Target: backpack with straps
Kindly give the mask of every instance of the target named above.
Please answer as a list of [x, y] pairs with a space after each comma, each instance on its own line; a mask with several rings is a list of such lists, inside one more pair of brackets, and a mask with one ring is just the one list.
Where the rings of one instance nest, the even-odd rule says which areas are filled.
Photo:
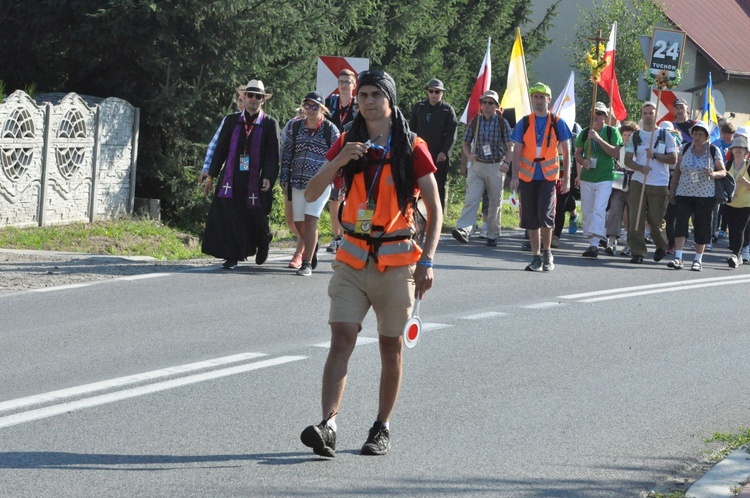
[[[735, 178], [731, 175], [727, 172], [727, 173], [724, 177], [715, 179], [715, 198], [717, 203], [731, 203], [735, 194], [736, 186]], [[715, 159], [717, 153], [721, 158], [721, 154], [717, 146], [709, 143], [709, 150], [710, 158]], [[693, 144], [692, 142], [688, 142], [682, 145], [681, 155], [684, 155]]]
[[[642, 142], [639, 132], [634, 132], [631, 137], [631, 143], [632, 141], [634, 151], [633, 152], [634, 157], [636, 156], [638, 147]], [[666, 134], [667, 130], [663, 128], [660, 128], [657, 137], [656, 141], [654, 143], [654, 149], [660, 142], [666, 144]]]
[[[552, 125], [551, 127], [555, 134], [555, 136], [558, 142], [560, 142], [557, 127], [558, 119], [553, 113], [549, 113], [550, 116], [552, 116]], [[522, 118], [523, 132], [524, 136], [530, 125], [530, 117], [531, 116], [527, 115]], [[551, 134], [547, 136], [549, 146], [551, 139]]]
[[[607, 125], [605, 125], [605, 127], [607, 138], [609, 144], [612, 140], [614, 127]], [[583, 144], [585, 145], [590, 128], [586, 127], [579, 133], [583, 133]]]

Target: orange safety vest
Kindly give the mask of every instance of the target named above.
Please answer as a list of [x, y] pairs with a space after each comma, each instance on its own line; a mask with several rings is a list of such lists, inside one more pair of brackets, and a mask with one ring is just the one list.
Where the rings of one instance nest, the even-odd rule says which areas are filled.
[[529, 116], [529, 125], [524, 134], [523, 139], [523, 146], [519, 168], [519, 179], [525, 182], [531, 182], [534, 176], [536, 162], [540, 163], [545, 180], [550, 181], [556, 181], [559, 176], [559, 164], [557, 148], [558, 142], [556, 133], [552, 130], [552, 124], [555, 119], [553, 113], [548, 113], [548, 117], [542, 140], [541, 154], [538, 158], [536, 155], [537, 145], [536, 120], [533, 114]]
[[416, 232], [414, 222], [413, 210], [410, 206], [404, 216], [399, 207], [397, 195], [393, 180], [390, 161], [383, 165], [378, 182], [379, 190], [369, 234], [355, 232], [359, 205], [367, 202], [367, 192], [364, 173], [355, 174], [342, 210], [341, 223], [345, 233], [342, 243], [336, 253], [336, 259], [358, 270], [364, 268], [370, 255], [374, 257], [379, 271], [385, 271], [388, 267], [405, 266], [416, 263], [423, 251], [412, 238]]

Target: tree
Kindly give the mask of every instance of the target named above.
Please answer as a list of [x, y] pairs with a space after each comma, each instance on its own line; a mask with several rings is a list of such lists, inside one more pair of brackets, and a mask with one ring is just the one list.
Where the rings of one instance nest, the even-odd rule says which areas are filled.
[[[595, 36], [600, 29], [604, 38], [608, 37], [614, 20], [618, 22], [618, 29], [616, 47], [616, 71], [622, 99], [628, 111], [628, 118], [637, 121], [640, 117], [640, 102], [637, 97], [638, 83], [646, 64], [637, 36], [651, 35], [654, 25], [667, 24], [667, 19], [654, 0], [604, 0], [601, 4], [589, 10], [581, 9], [579, 20], [575, 30], [577, 36], [572, 46], [568, 47], [571, 55], [572, 67], [579, 69], [576, 88], [577, 102], [577, 116], [589, 116], [591, 107], [592, 85], [589, 79], [590, 72], [586, 69], [581, 70], [580, 63], [594, 44], [586, 38]], [[598, 99], [608, 104], [607, 96], [599, 89]]]

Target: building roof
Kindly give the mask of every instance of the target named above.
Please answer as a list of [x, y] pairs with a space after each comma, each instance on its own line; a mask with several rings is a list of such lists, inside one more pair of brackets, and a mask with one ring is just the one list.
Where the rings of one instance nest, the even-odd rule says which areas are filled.
[[658, 0], [662, 5], [665, 14], [678, 28], [682, 30], [703, 55], [728, 76], [750, 77], [750, 5], [750, 0]]

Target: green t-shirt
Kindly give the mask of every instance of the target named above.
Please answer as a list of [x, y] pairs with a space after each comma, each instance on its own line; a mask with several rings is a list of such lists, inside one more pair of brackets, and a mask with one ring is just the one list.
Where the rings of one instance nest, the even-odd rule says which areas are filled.
[[[591, 169], [581, 169], [580, 181], [592, 182], [614, 181], [614, 158], [610, 156], [599, 147], [597, 142], [592, 142], [592, 157], [596, 158], [597, 162], [596, 168]], [[616, 128], [606, 125], [601, 130], [597, 132], [604, 141], [614, 146], [623, 146], [624, 144], [621, 134]], [[581, 147], [583, 150], [583, 157], [587, 159], [588, 140], [584, 141], [588, 132], [586, 128], [586, 133], [582, 132], [577, 135], [575, 142], [575, 148]], [[611, 132], [606, 132], [607, 128], [611, 128]], [[611, 139], [609, 139], [609, 133], [611, 133]]]

